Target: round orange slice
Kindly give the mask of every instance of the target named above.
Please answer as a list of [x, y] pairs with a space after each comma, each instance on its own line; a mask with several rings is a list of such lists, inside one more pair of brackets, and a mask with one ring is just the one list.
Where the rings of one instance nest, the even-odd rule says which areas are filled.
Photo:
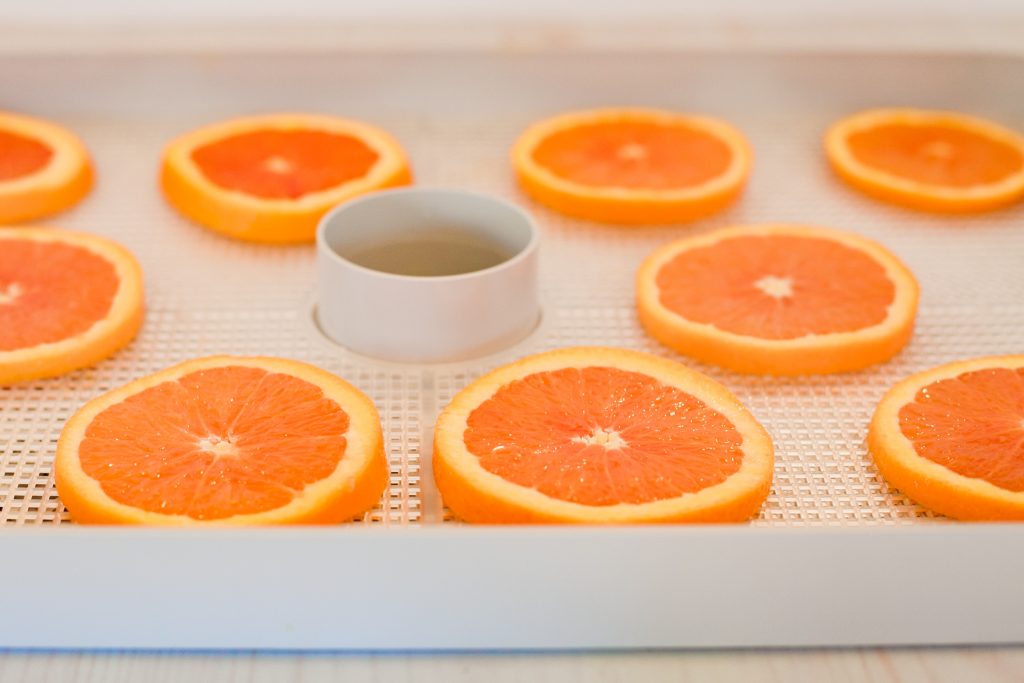
[[767, 225], [729, 228], [679, 240], [659, 248], [644, 261], [637, 275], [637, 304], [640, 321], [652, 337], [680, 353], [741, 372], [780, 375], [841, 372], [861, 369], [894, 356], [911, 338], [920, 292], [913, 275], [895, 256], [876, 243], [853, 234], [820, 228], [788, 225]]
[[773, 469], [773, 448], [769, 435], [729, 391], [711, 379], [675, 362], [638, 352], [607, 348], [569, 348], [527, 357], [481, 377], [458, 394], [440, 415], [435, 429], [433, 466], [435, 480], [445, 503], [457, 517], [473, 523], [595, 523], [738, 522], [755, 515], [769, 493]]
[[979, 212], [1009, 205], [1024, 197], [1024, 136], [986, 120], [953, 112], [909, 109], [877, 109], [862, 112], [841, 120], [831, 127], [825, 137], [825, 150], [832, 167], [849, 184], [874, 197], [920, 210], [953, 213]]
[[871, 421], [868, 438], [869, 449], [882, 475], [889, 483], [919, 503], [942, 514], [965, 520], [1024, 520], [1024, 355], [984, 358], [947, 364], [906, 378], [891, 389], [880, 402]]
[[220, 233], [243, 240], [270, 243], [313, 242], [318, 221], [332, 207], [367, 192], [411, 183], [411, 169], [401, 145], [385, 131], [358, 121], [328, 116], [305, 114], [276, 114], [229, 120], [193, 131], [171, 142], [165, 150], [161, 178], [162, 188], [169, 202], [187, 218]]
[[144, 313], [142, 272], [134, 256], [122, 246], [97, 236], [54, 229], [31, 227], [7, 227], [0, 230], [0, 385], [58, 375], [95, 364], [129, 343], [140, 328]]
[[342, 522], [369, 509], [378, 501], [389, 480], [379, 417], [370, 399], [337, 376], [301, 362], [270, 358], [221, 357], [189, 361], [133, 382], [90, 401], [68, 420], [58, 442], [55, 464], [56, 489], [74, 521], [85, 523], [171, 525], [250, 525]]
[[0, 112], [0, 223], [11, 223], [54, 214], [69, 208], [81, 200], [92, 187], [93, 173], [89, 154], [80, 139], [63, 127], [44, 120], [7, 112]]
[[653, 224], [691, 221], [718, 212], [739, 197], [750, 171], [753, 156], [743, 135], [729, 124], [714, 119], [651, 109], [621, 108], [566, 113], [534, 124], [521, 135], [512, 150], [512, 161], [521, 186], [535, 200], [566, 215], [601, 222], [623, 224]]

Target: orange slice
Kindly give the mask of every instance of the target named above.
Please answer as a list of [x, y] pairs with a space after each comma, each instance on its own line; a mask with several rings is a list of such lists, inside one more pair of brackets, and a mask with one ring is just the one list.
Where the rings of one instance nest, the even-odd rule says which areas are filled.
[[271, 243], [313, 242], [318, 221], [330, 208], [367, 192], [411, 183], [411, 172], [404, 150], [388, 133], [367, 124], [335, 117], [305, 114], [278, 114], [228, 120], [187, 133], [169, 144], [164, 154], [161, 181], [167, 200], [185, 216], [210, 229], [238, 239]]
[[729, 391], [708, 377], [672, 361], [632, 351], [607, 348], [569, 348], [527, 357], [483, 376], [459, 393], [443, 411], [435, 429], [433, 466], [436, 483], [448, 508], [464, 521], [490, 523], [624, 523], [744, 521], [756, 513], [771, 489], [774, 450], [769, 435]]
[[389, 481], [380, 422], [372, 401], [348, 383], [316, 367], [285, 359], [221, 357], [189, 361], [133, 382], [90, 401], [68, 420], [57, 445], [55, 476], [58, 493], [74, 520], [81, 523], [176, 525], [234, 525], [328, 523], [345, 521], [375, 505]]
[[742, 372], [781, 375], [842, 372], [863, 368], [888, 359], [898, 352], [911, 338], [920, 290], [912, 274], [896, 257], [874, 242], [852, 234], [820, 228], [783, 225], [766, 225], [729, 228], [679, 240], [659, 248], [645, 260], [637, 275], [637, 304], [640, 321], [652, 337], [682, 354]]
[[691, 221], [718, 212], [738, 197], [750, 172], [753, 154], [741, 133], [727, 123], [718, 120], [657, 110], [625, 108], [595, 110], [567, 113], [536, 123], [523, 133], [512, 150], [512, 161], [522, 188], [537, 201], [566, 215], [602, 222], [624, 224], [653, 224]]
[[144, 313], [142, 272], [133, 255], [122, 246], [101, 237], [54, 229], [30, 227], [8, 227], [0, 230], [0, 385], [26, 380], [55, 376], [96, 363], [129, 343], [140, 328]]
[[920, 504], [951, 517], [968, 520], [1024, 520], [1024, 355], [958, 361], [910, 376], [893, 387], [880, 402], [871, 421], [868, 438], [870, 451], [884, 479]]
[[80, 201], [92, 188], [93, 174], [88, 152], [79, 138], [65, 128], [43, 120], [7, 112], [0, 112], [0, 224], [28, 220], [64, 211]]
[[922, 210], [952, 213], [977, 212], [1006, 206], [1024, 198], [1024, 136], [986, 120], [953, 112], [906, 109], [876, 109], [859, 113], [835, 123], [825, 135], [825, 150], [832, 167], [849, 184], [876, 198]]

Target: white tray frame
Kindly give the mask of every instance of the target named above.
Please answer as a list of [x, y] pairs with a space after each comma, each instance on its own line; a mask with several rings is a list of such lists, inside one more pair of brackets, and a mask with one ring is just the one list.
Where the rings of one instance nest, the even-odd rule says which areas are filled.
[[119, 648], [424, 650], [847, 646], [1024, 642], [1024, 527], [1013, 525], [928, 525], [901, 527], [825, 528], [688, 527], [682, 528], [475, 528], [427, 524], [419, 528], [254, 529], [241, 531], [44, 528], [4, 530], [0, 537], [0, 555], [4, 560], [4, 612], [10, 619], [0, 638], [0, 646], [23, 648]]
[[6, 535], [1, 541], [4, 557], [32, 558], [31, 562], [4, 562], [4, 611], [11, 619], [1, 640], [5, 647], [338, 650], [564, 650], [604, 648], [690, 648], [1024, 643], [1024, 552], [1024, 527], [972, 525], [933, 528], [808, 530], [701, 527], [675, 528], [530, 528], [316, 529], [221, 531], [86, 529], [33, 530]]

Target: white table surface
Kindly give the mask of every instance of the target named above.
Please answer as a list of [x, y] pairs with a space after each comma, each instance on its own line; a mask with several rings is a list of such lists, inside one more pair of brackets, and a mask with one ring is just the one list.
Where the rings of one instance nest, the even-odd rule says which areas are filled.
[[960, 649], [926, 649], [744, 652], [651, 652], [587, 654], [437, 655], [250, 654], [122, 653], [0, 653], [0, 680], [4, 683], [44, 683], [69, 681], [88, 683], [199, 681], [206, 683], [317, 683], [321, 681], [371, 682], [388, 681], [444, 682], [487, 681], [492, 683], [561, 681], [605, 683], [670, 680], [715, 683], [744, 682], [775, 683], [878, 681], [884, 683], [941, 683], [945, 682], [1014, 683], [1024, 680], [1024, 648], [968, 648]]

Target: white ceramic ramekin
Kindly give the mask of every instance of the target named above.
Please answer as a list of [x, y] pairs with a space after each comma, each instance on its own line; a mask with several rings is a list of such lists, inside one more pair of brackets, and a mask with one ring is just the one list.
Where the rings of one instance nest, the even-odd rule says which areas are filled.
[[[378, 192], [341, 205], [324, 216], [317, 231], [318, 273], [317, 315], [320, 328], [330, 338], [357, 353], [399, 362], [445, 362], [493, 353], [522, 339], [536, 326], [540, 315], [537, 269], [539, 232], [526, 211], [506, 201], [468, 191], [412, 187]], [[483, 270], [452, 275], [428, 276], [398, 275], [364, 267], [349, 260], [368, 247], [413, 239], [418, 235], [436, 234], [439, 228], [469, 234], [508, 253], [507, 259]]]

